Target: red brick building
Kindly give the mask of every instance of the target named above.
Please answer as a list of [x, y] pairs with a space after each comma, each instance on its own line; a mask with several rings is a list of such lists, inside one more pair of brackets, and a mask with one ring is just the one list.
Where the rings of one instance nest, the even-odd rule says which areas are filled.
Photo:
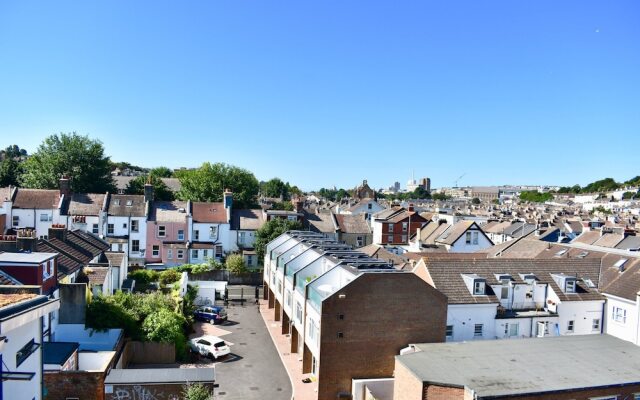
[[39, 252], [27, 253], [10, 253], [0, 253], [0, 270], [25, 285], [31, 285], [42, 286], [42, 294], [50, 294], [57, 286], [57, 261], [58, 253]]
[[372, 223], [373, 235], [373, 243], [383, 245], [404, 245], [408, 244], [410, 236], [429, 221], [421, 216], [415, 210], [411, 205], [408, 209], [397, 207], [385, 210], [378, 213], [374, 214]]

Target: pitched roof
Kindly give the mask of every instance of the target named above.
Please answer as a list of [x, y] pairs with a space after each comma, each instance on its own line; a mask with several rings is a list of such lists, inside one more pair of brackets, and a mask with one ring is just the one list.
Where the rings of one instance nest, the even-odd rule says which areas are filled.
[[335, 234], [336, 230], [336, 225], [337, 223], [333, 220], [336, 215], [329, 211], [319, 211], [315, 213], [311, 213], [304, 210], [305, 219], [305, 223], [308, 227], [310, 231], [314, 232]]
[[200, 223], [218, 223], [222, 224], [227, 223], [227, 212], [222, 202], [191, 202], [193, 222]]
[[73, 193], [69, 202], [68, 209], [68, 215], [98, 216], [104, 207], [106, 194], [95, 194]]
[[628, 236], [623, 240], [615, 246], [615, 248], [620, 249], [628, 250], [633, 249], [640, 249], [640, 236]]
[[592, 244], [600, 238], [600, 232], [598, 231], [585, 231], [577, 237], [571, 242], [574, 242], [588, 244]]
[[45, 241], [40, 240], [37, 245], [37, 251], [54, 252], [58, 252], [58, 277], [62, 277], [71, 274], [76, 271], [80, 269], [85, 264], [74, 257], [66, 254], [56, 247]]
[[186, 222], [186, 215], [187, 202], [179, 201], [153, 201], [151, 209], [150, 221], [165, 222]]
[[95, 238], [89, 239], [90, 234], [82, 231], [77, 230], [75, 231], [68, 231], [66, 236], [66, 240], [67, 244], [71, 245], [77, 249], [81, 251], [89, 254], [94, 257], [100, 254], [110, 247], [106, 242], [100, 243], [99, 239]]
[[85, 268], [84, 271], [90, 283], [96, 285], [103, 285], [110, 269], [109, 267], [100, 267], [92, 266], [89, 268]]
[[384, 260], [392, 262], [394, 266], [398, 269], [402, 269], [407, 265], [409, 265], [408, 259], [402, 256], [397, 255], [388, 251], [382, 246], [376, 244], [372, 244], [356, 249], [372, 258]]
[[125, 252], [118, 252], [106, 251], [104, 254], [107, 259], [112, 266], [120, 266], [125, 256]]
[[0, 270], [0, 285], [22, 285], [22, 283], [13, 277], [3, 271]]
[[474, 221], [462, 220], [452, 225], [435, 240], [437, 243], [441, 243], [447, 245], [452, 245], [471, 228], [475, 225], [478, 231], [482, 231]]
[[618, 234], [609, 233], [605, 233], [597, 240], [592, 245], [599, 246], [613, 248], [618, 244], [624, 239], [624, 235]]
[[364, 214], [355, 215], [351, 215], [337, 214], [335, 216], [337, 224], [339, 228], [343, 233], [366, 234], [371, 233], [371, 230], [367, 221]]
[[12, 208], [28, 209], [26, 208], [45, 209], [57, 209], [60, 201], [60, 193], [58, 190], [36, 189], [29, 189], [19, 188], [16, 192]]
[[108, 210], [108, 215], [117, 216], [123, 216], [144, 217], [146, 214], [146, 205], [143, 195], [110, 195]]
[[261, 209], [232, 209], [232, 213], [231, 230], [256, 230], [260, 228], [264, 223], [264, 217], [263, 213]]
[[[565, 274], [590, 279], [597, 287], [599, 282], [600, 266], [600, 261], [596, 259], [526, 259], [484, 258], [472, 259], [447, 256], [441, 257], [435, 256], [423, 257], [423, 259], [436, 288], [447, 296], [450, 304], [464, 304], [499, 303], [499, 299], [493, 292], [489, 285], [494, 284], [499, 284], [495, 274], [510, 274], [518, 282], [523, 283], [518, 274], [535, 274], [540, 283], [548, 283], [561, 301], [572, 301], [599, 300], [604, 298], [594, 289], [589, 288], [579, 279], [575, 294], [567, 294], [560, 290], [551, 274]], [[487, 281], [486, 295], [480, 296], [471, 294], [463, 278], [462, 274], [475, 274]]]

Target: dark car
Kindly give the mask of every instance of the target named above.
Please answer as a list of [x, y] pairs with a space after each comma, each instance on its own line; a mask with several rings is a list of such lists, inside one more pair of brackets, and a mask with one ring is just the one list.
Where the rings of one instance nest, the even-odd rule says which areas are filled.
[[227, 320], [227, 313], [224, 307], [216, 306], [206, 306], [200, 307], [194, 312], [194, 318], [197, 320], [201, 320], [210, 322], [212, 324], [219, 323], [223, 322]]

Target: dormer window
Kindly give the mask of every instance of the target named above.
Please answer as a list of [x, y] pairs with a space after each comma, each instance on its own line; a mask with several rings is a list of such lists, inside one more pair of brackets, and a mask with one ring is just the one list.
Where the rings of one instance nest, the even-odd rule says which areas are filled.
[[474, 295], [484, 295], [485, 293], [485, 283], [486, 282], [477, 280], [475, 281], [474, 282]]
[[576, 291], [576, 281], [574, 280], [567, 279], [565, 282], [565, 292], [568, 293], [575, 293]]

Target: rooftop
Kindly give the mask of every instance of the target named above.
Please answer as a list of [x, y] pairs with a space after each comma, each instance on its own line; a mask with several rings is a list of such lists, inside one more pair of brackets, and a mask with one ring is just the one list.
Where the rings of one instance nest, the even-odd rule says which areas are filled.
[[138, 385], [148, 383], [162, 383], [167, 384], [174, 383], [183, 384], [186, 382], [196, 383], [201, 382], [214, 382], [215, 372], [215, 368], [155, 368], [153, 369], [112, 369], [107, 376], [104, 383], [108, 385], [121, 384], [134, 384]]
[[16, 253], [4, 252], [0, 254], [0, 262], [7, 263], [41, 263], [46, 261], [56, 256], [58, 253], [43, 252], [21, 253]]
[[608, 335], [582, 335], [527, 339], [429, 344], [418, 344], [420, 352], [396, 357], [397, 361], [411, 371], [418, 379], [435, 384], [465, 386], [475, 391], [478, 397], [520, 395], [616, 385], [635, 384], [640, 383], [640, 347]]

